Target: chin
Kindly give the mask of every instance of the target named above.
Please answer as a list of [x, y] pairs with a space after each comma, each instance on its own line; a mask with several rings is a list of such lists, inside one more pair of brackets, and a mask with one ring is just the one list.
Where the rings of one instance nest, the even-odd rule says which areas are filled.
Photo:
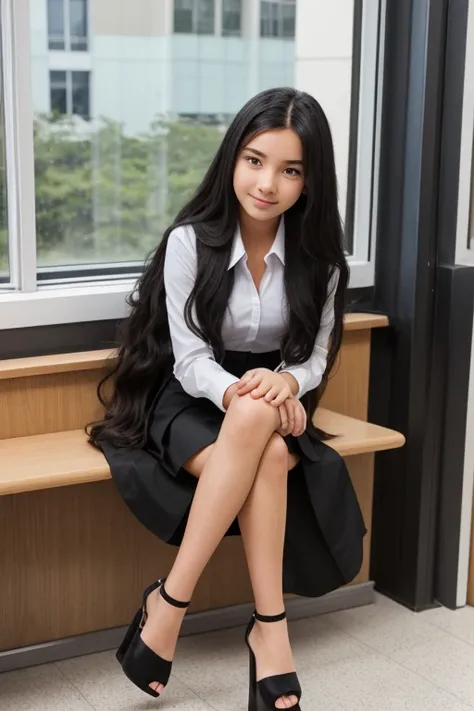
[[280, 210], [276, 211], [264, 210], [260, 210], [252, 205], [252, 206], [247, 207], [241, 204], [241, 206], [245, 213], [250, 217], [258, 221], [265, 221], [274, 220], [280, 217], [282, 213]]

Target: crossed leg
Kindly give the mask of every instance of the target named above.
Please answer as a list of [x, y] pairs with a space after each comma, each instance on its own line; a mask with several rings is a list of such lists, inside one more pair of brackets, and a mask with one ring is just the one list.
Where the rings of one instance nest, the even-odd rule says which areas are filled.
[[[170, 596], [183, 600], [190, 599], [202, 571], [233, 520], [238, 515], [257, 608], [263, 614], [275, 614], [283, 610], [282, 577], [283, 542], [286, 518], [286, 494], [288, 469], [297, 463], [289, 454], [285, 442], [275, 431], [280, 425], [278, 410], [262, 400], [255, 400], [247, 395], [233, 399], [228, 409], [216, 442], [190, 459], [184, 467], [199, 479], [183, 539], [166, 584]], [[257, 624], [252, 635], [252, 646], [259, 660], [258, 677], [294, 671], [286, 621], [269, 625]], [[162, 657], [172, 660], [184, 611], [171, 607], [157, 594], [149, 599], [147, 622], [142, 633], [143, 641]], [[289, 708], [296, 703], [296, 697], [284, 697], [277, 702], [277, 708]], [[161, 694], [163, 687], [155, 682], [152, 687]]]

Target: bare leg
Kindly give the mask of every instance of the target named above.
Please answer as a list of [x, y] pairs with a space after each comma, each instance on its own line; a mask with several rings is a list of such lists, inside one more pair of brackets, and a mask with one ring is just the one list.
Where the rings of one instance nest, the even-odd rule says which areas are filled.
[[[184, 536], [172, 569], [167, 579], [166, 588], [170, 596], [183, 601], [191, 599], [195, 587], [207, 563], [232, 522], [243, 506], [253, 485], [259, 463], [269, 439], [280, 424], [278, 409], [261, 400], [255, 400], [248, 395], [232, 399], [218, 437], [201, 474], [193, 500]], [[164, 659], [172, 659], [184, 612], [167, 604], [160, 595], [151, 595], [148, 606], [148, 619], [142, 633], [142, 640]], [[151, 683], [152, 688], [161, 693], [163, 686], [157, 683]]]
[[[239, 515], [239, 522], [257, 611], [264, 615], [277, 615], [285, 609], [282, 584], [283, 574], [283, 551], [286, 521], [287, 493], [287, 481], [289, 466], [289, 454], [285, 442], [278, 434], [274, 434], [268, 444], [263, 457], [252, 489]], [[269, 623], [256, 622], [249, 641], [257, 659], [257, 678], [262, 679], [271, 676], [295, 671], [286, 619], [279, 622]], [[283, 696], [276, 701], [276, 708], [282, 709], [294, 707], [298, 701], [297, 696]], [[296, 464], [294, 456], [290, 464]]]
[[[295, 455], [289, 455], [285, 442], [278, 434], [273, 434], [264, 450], [253, 486], [239, 514], [239, 521], [257, 609], [261, 614], [270, 615], [279, 614], [284, 608], [282, 585], [282, 564], [286, 514], [287, 482], [288, 470], [297, 465], [298, 459]], [[258, 661], [258, 679], [295, 670], [286, 620], [277, 623], [265, 624], [257, 622], [251, 635], [250, 641]], [[214, 444], [197, 454], [185, 466], [194, 476], [199, 477], [210, 455]], [[290, 708], [298, 703], [296, 696], [280, 697], [275, 708]]]

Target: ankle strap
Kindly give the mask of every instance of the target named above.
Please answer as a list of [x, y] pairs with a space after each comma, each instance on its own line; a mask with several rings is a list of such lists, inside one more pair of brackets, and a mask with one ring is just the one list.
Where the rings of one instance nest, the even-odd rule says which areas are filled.
[[254, 613], [255, 620], [256, 619], [261, 622], [268, 622], [268, 623], [280, 621], [286, 618], [286, 610], [281, 613], [277, 615], [271, 616], [260, 615], [256, 610]]
[[161, 595], [165, 600], [169, 604], [178, 608], [185, 608], [189, 606], [190, 602], [185, 602], [179, 601], [170, 596], [166, 591], [164, 585], [165, 579], [164, 579], [160, 581], [159, 580], [160, 584], [159, 591]]

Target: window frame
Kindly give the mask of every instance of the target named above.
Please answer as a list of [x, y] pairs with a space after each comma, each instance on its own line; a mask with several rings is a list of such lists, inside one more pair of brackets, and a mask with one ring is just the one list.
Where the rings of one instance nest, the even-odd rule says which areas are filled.
[[[80, 275], [78, 268], [72, 280], [67, 268], [59, 268], [54, 278], [46, 281], [36, 263], [36, 224], [34, 175], [33, 112], [31, 84], [31, 53], [29, 0], [7, 0], [1, 5], [4, 66], [6, 153], [8, 180], [8, 223], [10, 282], [0, 285], [0, 330], [4, 329], [124, 318], [128, 312], [126, 297], [136, 284], [137, 265], [121, 265], [122, 271], [105, 278], [109, 265], [84, 265], [85, 273]], [[365, 70], [360, 79], [359, 110], [356, 175], [356, 198], [354, 216], [354, 251], [349, 257], [351, 269], [350, 288], [371, 287], [374, 282], [374, 264], [375, 240], [371, 239], [377, 222], [377, 192], [380, 143], [382, 71], [377, 68], [383, 66], [383, 44], [386, 0], [380, 0], [374, 12], [375, 3], [363, 14], [361, 44], [362, 49], [361, 64]], [[369, 191], [362, 189], [369, 184], [374, 188]]]
[[[71, 116], [77, 116], [86, 121], [90, 121], [91, 117], [91, 71], [86, 69], [76, 69], [78, 70], [68, 69], [61, 70], [55, 69], [49, 69], [49, 91], [50, 109], [52, 112], [52, 73], [63, 73], [65, 76], [65, 81], [64, 88], [66, 96], [66, 109], [65, 113], [59, 115]], [[87, 103], [88, 109], [87, 116], [74, 111], [74, 76], [80, 74], [87, 76]]]
[[[458, 209], [457, 216], [455, 261], [457, 265], [466, 266], [474, 266], [474, 1], [470, 0], [468, 8], [468, 18], [467, 22], [462, 117], [458, 194]], [[472, 246], [468, 248], [469, 240]]]

